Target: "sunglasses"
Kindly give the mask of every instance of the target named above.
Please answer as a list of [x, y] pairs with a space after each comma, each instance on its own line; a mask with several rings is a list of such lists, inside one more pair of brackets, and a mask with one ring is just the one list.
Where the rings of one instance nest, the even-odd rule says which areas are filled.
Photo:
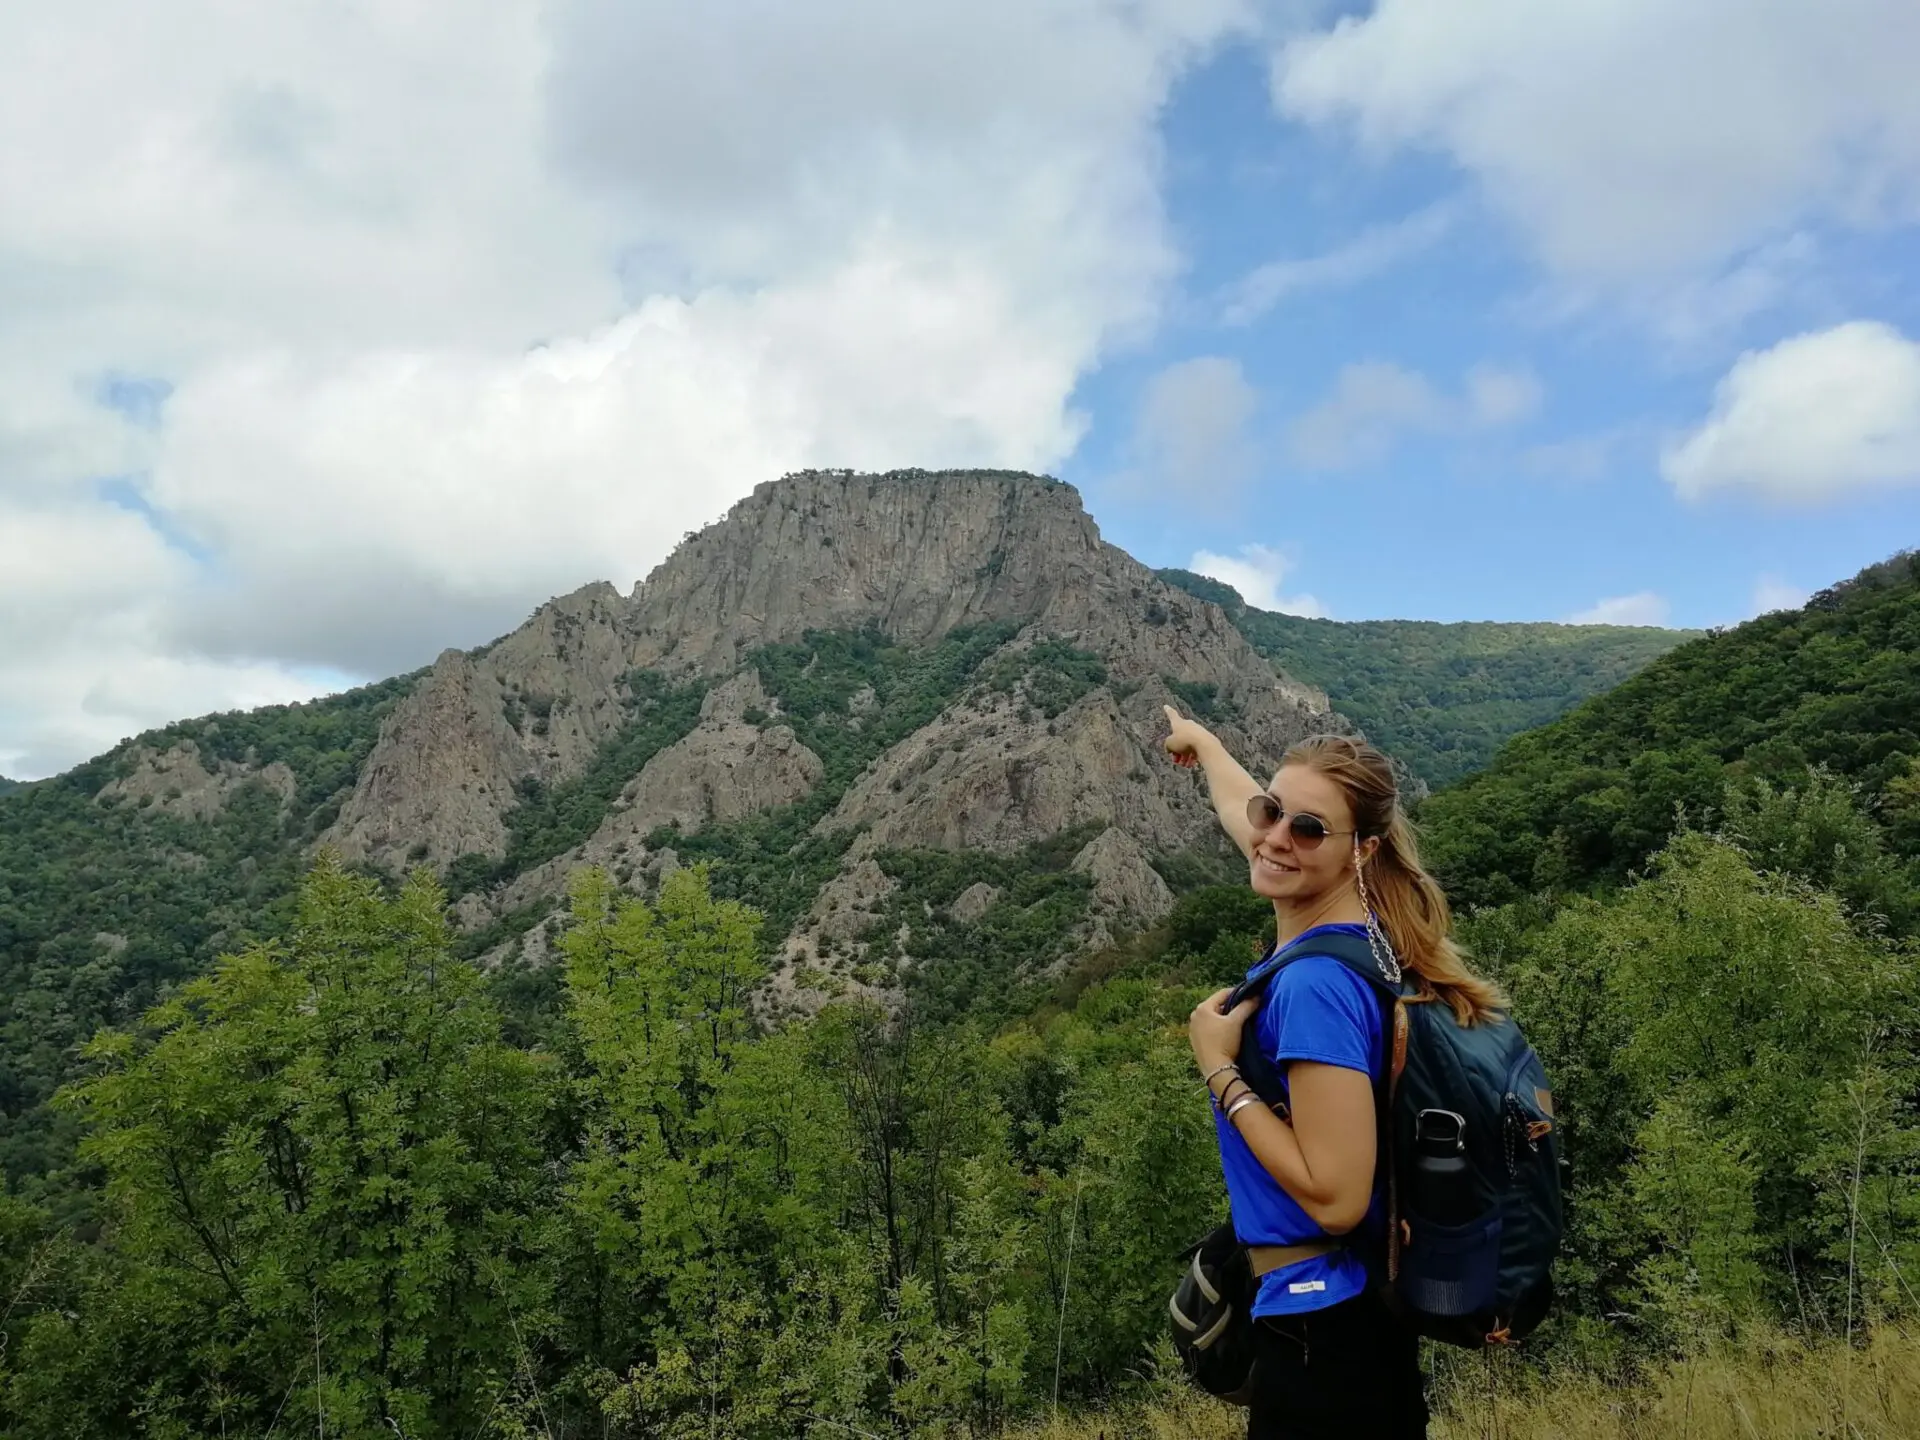
[[1267, 832], [1283, 822], [1287, 824], [1294, 845], [1301, 850], [1313, 850], [1332, 835], [1352, 835], [1354, 831], [1337, 831], [1330, 829], [1322, 819], [1312, 814], [1286, 812], [1278, 799], [1266, 792], [1249, 797], [1246, 813], [1249, 823], [1256, 832]]

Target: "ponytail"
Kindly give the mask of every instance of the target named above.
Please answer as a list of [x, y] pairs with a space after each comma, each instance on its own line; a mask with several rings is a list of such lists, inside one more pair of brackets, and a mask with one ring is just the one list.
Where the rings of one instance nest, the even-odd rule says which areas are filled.
[[1439, 885], [1420, 862], [1412, 824], [1396, 805], [1372, 860], [1366, 865], [1371, 874], [1368, 886], [1381, 925], [1405, 971], [1410, 973], [1419, 1001], [1444, 1000], [1462, 1025], [1497, 1021], [1509, 1005], [1498, 985], [1472, 972], [1452, 934], [1451, 910]]

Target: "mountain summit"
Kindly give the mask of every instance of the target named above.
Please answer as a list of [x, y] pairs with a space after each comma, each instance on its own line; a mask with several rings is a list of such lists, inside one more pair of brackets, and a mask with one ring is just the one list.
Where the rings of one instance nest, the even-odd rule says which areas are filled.
[[[789, 952], [811, 958], [837, 912], [877, 900], [882, 851], [1015, 852], [1069, 831], [1086, 836], [1070, 862], [1092, 878], [1092, 933], [1156, 918], [1171, 901], [1154, 865], [1217, 845], [1212, 813], [1192, 778], [1160, 760], [1163, 703], [1201, 710], [1255, 768], [1273, 765], [1288, 743], [1316, 730], [1349, 728], [1318, 690], [1278, 675], [1216, 606], [1169, 585], [1102, 538], [1073, 488], [1017, 472], [905, 472], [806, 472], [762, 485], [714, 524], [690, 536], [627, 597], [602, 582], [549, 602], [519, 630], [480, 652], [447, 651], [391, 715], [327, 839], [350, 858], [389, 868], [423, 862], [488, 875], [460, 914], [479, 927], [561, 892], [567, 872], [593, 861], [638, 874], [661, 862], [659, 836], [808, 809], [807, 834], [839, 837], [846, 850]], [[687, 724], [623, 776], [588, 833], [551, 855], [516, 846], [516, 811], [581, 782], [638, 728], [657, 727], [669, 694], [682, 696]], [[805, 678], [823, 663], [815, 654], [784, 680], [768, 652], [826, 636], [870, 637], [897, 670], [913, 656], [970, 647], [936, 686], [888, 684], [878, 669], [830, 697]]]

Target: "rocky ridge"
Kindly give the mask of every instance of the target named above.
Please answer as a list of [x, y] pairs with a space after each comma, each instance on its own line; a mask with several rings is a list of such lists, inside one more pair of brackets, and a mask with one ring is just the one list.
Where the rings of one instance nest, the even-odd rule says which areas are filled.
[[[1050, 715], [1023, 681], [987, 693], [973, 686], [855, 775], [814, 826], [817, 833], [852, 834], [839, 875], [824, 887], [780, 953], [786, 980], [816, 962], [823, 941], [851, 941], [890, 884], [873, 857], [888, 850], [1013, 850], [1067, 830], [1093, 826], [1099, 835], [1073, 863], [1093, 884], [1088, 940], [1157, 918], [1172, 898], [1151, 859], [1215, 844], [1214, 818], [1194, 777], [1163, 762], [1161, 704], [1207, 704], [1223, 737], [1250, 766], [1271, 767], [1288, 743], [1312, 731], [1349, 728], [1319, 692], [1276, 674], [1216, 607], [1170, 586], [1104, 540], [1071, 487], [1038, 477], [997, 472], [807, 473], [763, 485], [681, 546], [627, 597], [601, 583], [549, 602], [521, 629], [482, 652], [445, 654], [392, 716], [327, 838], [351, 858], [385, 866], [505, 855], [514, 811], [531, 786], [557, 786], [581, 775], [627, 720], [633, 671], [710, 686], [697, 725], [638, 769], [587, 840], [462, 903], [470, 925], [559, 893], [579, 863], [608, 863], [635, 886], [659, 863], [643, 842], [663, 825], [686, 831], [790, 804], [814, 793], [826, 768], [784, 719], [749, 661], [756, 649], [822, 631], [877, 631], [906, 646], [928, 645], [967, 626], [1008, 626], [1010, 665], [1043, 639], [1098, 659], [1099, 679]], [[871, 688], [846, 703], [843, 724], [858, 729], [876, 703]]]

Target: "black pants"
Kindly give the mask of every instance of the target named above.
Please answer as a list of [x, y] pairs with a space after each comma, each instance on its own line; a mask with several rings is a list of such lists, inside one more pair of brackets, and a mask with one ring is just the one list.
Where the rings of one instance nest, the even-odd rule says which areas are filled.
[[1427, 1434], [1427, 1412], [1419, 1366], [1417, 1337], [1395, 1322], [1371, 1293], [1316, 1312], [1255, 1320], [1256, 1362], [1247, 1440], [1417, 1440]]

